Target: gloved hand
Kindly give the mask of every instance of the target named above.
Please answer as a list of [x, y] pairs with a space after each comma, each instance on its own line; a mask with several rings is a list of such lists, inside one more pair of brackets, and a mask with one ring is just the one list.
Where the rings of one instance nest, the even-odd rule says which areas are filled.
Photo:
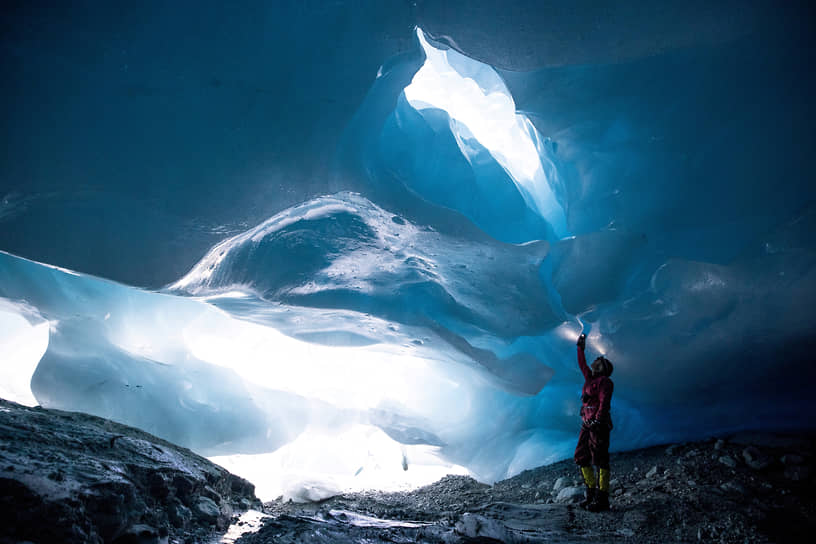
[[593, 430], [597, 430], [608, 426], [607, 423], [597, 419], [592, 419], [587, 422], [588, 427]]
[[585, 334], [581, 334], [578, 339], [577, 341], [577, 345], [581, 350], [585, 350], [586, 340], [586, 336]]

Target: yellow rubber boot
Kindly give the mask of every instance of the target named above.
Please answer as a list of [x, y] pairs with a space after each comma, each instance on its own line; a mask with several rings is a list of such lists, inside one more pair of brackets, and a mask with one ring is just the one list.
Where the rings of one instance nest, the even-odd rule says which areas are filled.
[[595, 487], [596, 481], [593, 467], [589, 466], [584, 466], [580, 469], [586, 485], [585, 498], [579, 505], [582, 508], [586, 509], [595, 499], [597, 491]]
[[609, 491], [610, 473], [609, 469], [599, 468], [599, 488], [595, 495], [595, 500], [586, 509], [592, 512], [600, 512], [610, 510], [609, 497]]
[[588, 488], [595, 488], [596, 480], [594, 471], [592, 466], [581, 466], [581, 472], [584, 479], [585, 483]]
[[610, 475], [610, 469], [599, 468], [599, 489], [604, 492], [608, 493], [609, 489]]

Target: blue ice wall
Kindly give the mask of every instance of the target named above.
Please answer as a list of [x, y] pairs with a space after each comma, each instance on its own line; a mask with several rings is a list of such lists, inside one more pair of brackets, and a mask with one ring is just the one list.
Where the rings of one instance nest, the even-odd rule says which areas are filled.
[[[614, 448], [621, 449], [739, 429], [812, 427], [813, 331], [816, 303], [816, 190], [809, 173], [814, 148], [810, 24], [792, 8], [765, 12], [758, 1], [730, 19], [727, 1], [687, 18], [681, 6], [669, 16], [685, 33], [622, 9], [631, 25], [666, 30], [640, 42], [598, 23], [602, 35], [569, 49], [570, 33], [499, 30], [485, 50], [463, 23], [432, 2], [417, 7], [373, 2], [370, 10], [318, 2], [259, 7], [249, 17], [204, 4], [192, 27], [187, 12], [148, 7], [123, 17], [88, 3], [75, 12], [13, 13], [20, 26], [4, 34], [6, 111], [0, 222], [0, 311], [49, 327], [48, 348], [30, 380], [33, 395], [44, 405], [87, 411], [137, 425], [208, 454], [281, 454], [279, 459], [318, 458], [324, 446], [291, 453], [302, 437], [326, 436], [340, 448], [336, 433], [352, 424], [382, 432], [399, 447], [434, 447], [435, 462], [455, 464], [488, 481], [570, 455], [576, 431], [581, 377], [575, 365], [575, 337], [587, 331], [590, 355], [604, 354], [615, 363]], [[511, 102], [537, 155], [543, 177], [526, 184], [501, 152], [452, 108], [420, 104], [407, 92], [431, 54], [442, 55], [473, 92]], [[314, 474], [356, 473], [358, 452], [349, 450], [350, 465], [319, 461]], [[457, 16], [472, 23], [490, 19], [481, 7], [460, 6]], [[554, 9], [551, 19], [574, 31], [585, 24]], [[77, 46], [59, 26], [80, 15]], [[432, 53], [419, 42], [412, 23], [425, 21]], [[530, 7], [521, 2], [495, 19], [514, 21]], [[404, 451], [383, 456], [401, 468]]]
[[[568, 236], [556, 241], [541, 267], [542, 282], [550, 291], [549, 303], [566, 323], [577, 320], [592, 329], [596, 350], [618, 361], [619, 395], [633, 396], [656, 418], [672, 413], [671, 432], [702, 432], [702, 413], [721, 414], [714, 427], [722, 429], [747, 425], [799, 425], [795, 400], [777, 393], [796, 367], [810, 359], [813, 285], [813, 245], [804, 240], [814, 213], [814, 187], [802, 172], [808, 159], [801, 151], [814, 148], [809, 117], [791, 114], [810, 110], [804, 89], [813, 87], [811, 77], [801, 73], [801, 57], [768, 50], [768, 42], [753, 36], [715, 48], [694, 48], [621, 64], [563, 67], [524, 73], [501, 72], [519, 108], [529, 116], [540, 134], [540, 154], [556, 166], [559, 183], [553, 187], [567, 213]], [[371, 183], [370, 191], [416, 218], [430, 217], [415, 201], [417, 195], [465, 216], [495, 237], [546, 238], [546, 230], [527, 222], [523, 202], [502, 197], [502, 188], [514, 190], [493, 160], [471, 161], [455, 145], [455, 126], [442, 110], [421, 115], [407, 104], [402, 88], [377, 81], [359, 111], [345, 155]], [[479, 217], [455, 199], [460, 186], [478, 203], [480, 174], [496, 183], [496, 197], [479, 209], [489, 215], [494, 206], [506, 214], [503, 224]], [[520, 348], [552, 364], [549, 340], [518, 339], [505, 353]], [[634, 391], [625, 384], [630, 371], [639, 385]], [[392, 113], [381, 108], [386, 96], [394, 104]], [[757, 135], [785, 134], [772, 142]], [[751, 406], [750, 422], [739, 415]], [[372, 127], [364, 138], [359, 127]]]
[[[414, 71], [394, 67], [394, 56], [419, 56], [411, 29], [417, 24], [431, 35], [486, 64], [527, 74], [543, 67], [586, 66], [585, 72], [621, 70], [633, 61], [691, 47], [721, 59], [698, 78], [685, 80], [689, 112], [683, 123], [712, 114], [750, 123], [774, 104], [801, 104], [778, 122], [807, 124], [807, 101], [814, 87], [801, 68], [811, 62], [812, 20], [806, 6], [765, 0], [669, 1], [628, 0], [611, 7], [587, 0], [569, 4], [524, 0], [503, 3], [431, 0], [279, 1], [246, 0], [240, 10], [214, 0], [167, 2], [151, 0], [126, 8], [97, 0], [84, 0], [65, 5], [39, 1], [6, 6], [0, 38], [2, 137], [3, 154], [0, 158], [0, 248], [26, 257], [141, 286], [159, 287], [180, 277], [216, 242], [261, 222], [285, 208], [322, 194], [362, 188], [356, 175], [336, 176], [331, 163], [341, 139], [373, 84], [404, 78], [393, 98], [409, 83]], [[502, 73], [520, 109], [536, 123], [589, 120], [606, 106], [635, 105], [653, 96], [655, 108], [667, 86], [666, 74], [680, 83], [693, 64], [669, 61], [655, 79], [626, 87], [610, 80], [611, 88], [575, 85], [563, 77], [548, 84], [551, 107], [526, 102], [541, 87], [519, 85]], [[751, 149], [752, 161], [797, 172], [807, 167], [808, 141], [792, 137], [784, 124], [759, 131], [750, 125], [737, 132], [737, 141]], [[721, 46], [739, 41], [744, 58], [757, 57], [757, 66], [739, 65], [740, 81]], [[716, 89], [721, 97], [751, 93], [754, 99], [741, 103], [728, 100], [696, 105], [697, 88]], [[681, 138], [661, 140], [672, 149], [705, 148], [697, 133], [686, 131]], [[662, 154], [654, 145], [629, 158], [632, 163]], [[593, 167], [613, 149], [601, 146]], [[780, 160], [762, 151], [776, 145]], [[381, 65], [386, 77], [373, 82]]]

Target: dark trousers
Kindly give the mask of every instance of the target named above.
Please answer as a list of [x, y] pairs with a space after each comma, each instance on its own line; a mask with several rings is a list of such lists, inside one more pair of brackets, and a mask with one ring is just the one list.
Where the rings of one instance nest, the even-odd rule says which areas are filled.
[[585, 425], [582, 425], [574, 455], [574, 460], [577, 465], [582, 466], [587, 466], [594, 465], [600, 468], [609, 469], [609, 456], [610, 428], [605, 425], [599, 425], [592, 429]]

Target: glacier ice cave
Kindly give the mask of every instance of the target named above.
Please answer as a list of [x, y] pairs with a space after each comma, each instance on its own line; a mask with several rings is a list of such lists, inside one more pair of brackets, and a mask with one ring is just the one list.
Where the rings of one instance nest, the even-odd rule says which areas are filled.
[[575, 362], [575, 338], [585, 331], [591, 356], [604, 354], [615, 363], [613, 449], [622, 450], [741, 429], [813, 428], [816, 334], [816, 185], [812, 178], [814, 107], [812, 20], [793, 2], [625, 2], [613, 8], [586, 1], [573, 11], [555, 3], [305, 2], [249, 2], [239, 11], [216, 2], [140, 3], [124, 8], [99, 2], [11, 8], [3, 19], [3, 149], [0, 178], [0, 396], [24, 404], [87, 412], [135, 426], [199, 452], [257, 484], [260, 498], [318, 499], [345, 489], [404, 489], [456, 472], [489, 482], [572, 455], [582, 379]]

